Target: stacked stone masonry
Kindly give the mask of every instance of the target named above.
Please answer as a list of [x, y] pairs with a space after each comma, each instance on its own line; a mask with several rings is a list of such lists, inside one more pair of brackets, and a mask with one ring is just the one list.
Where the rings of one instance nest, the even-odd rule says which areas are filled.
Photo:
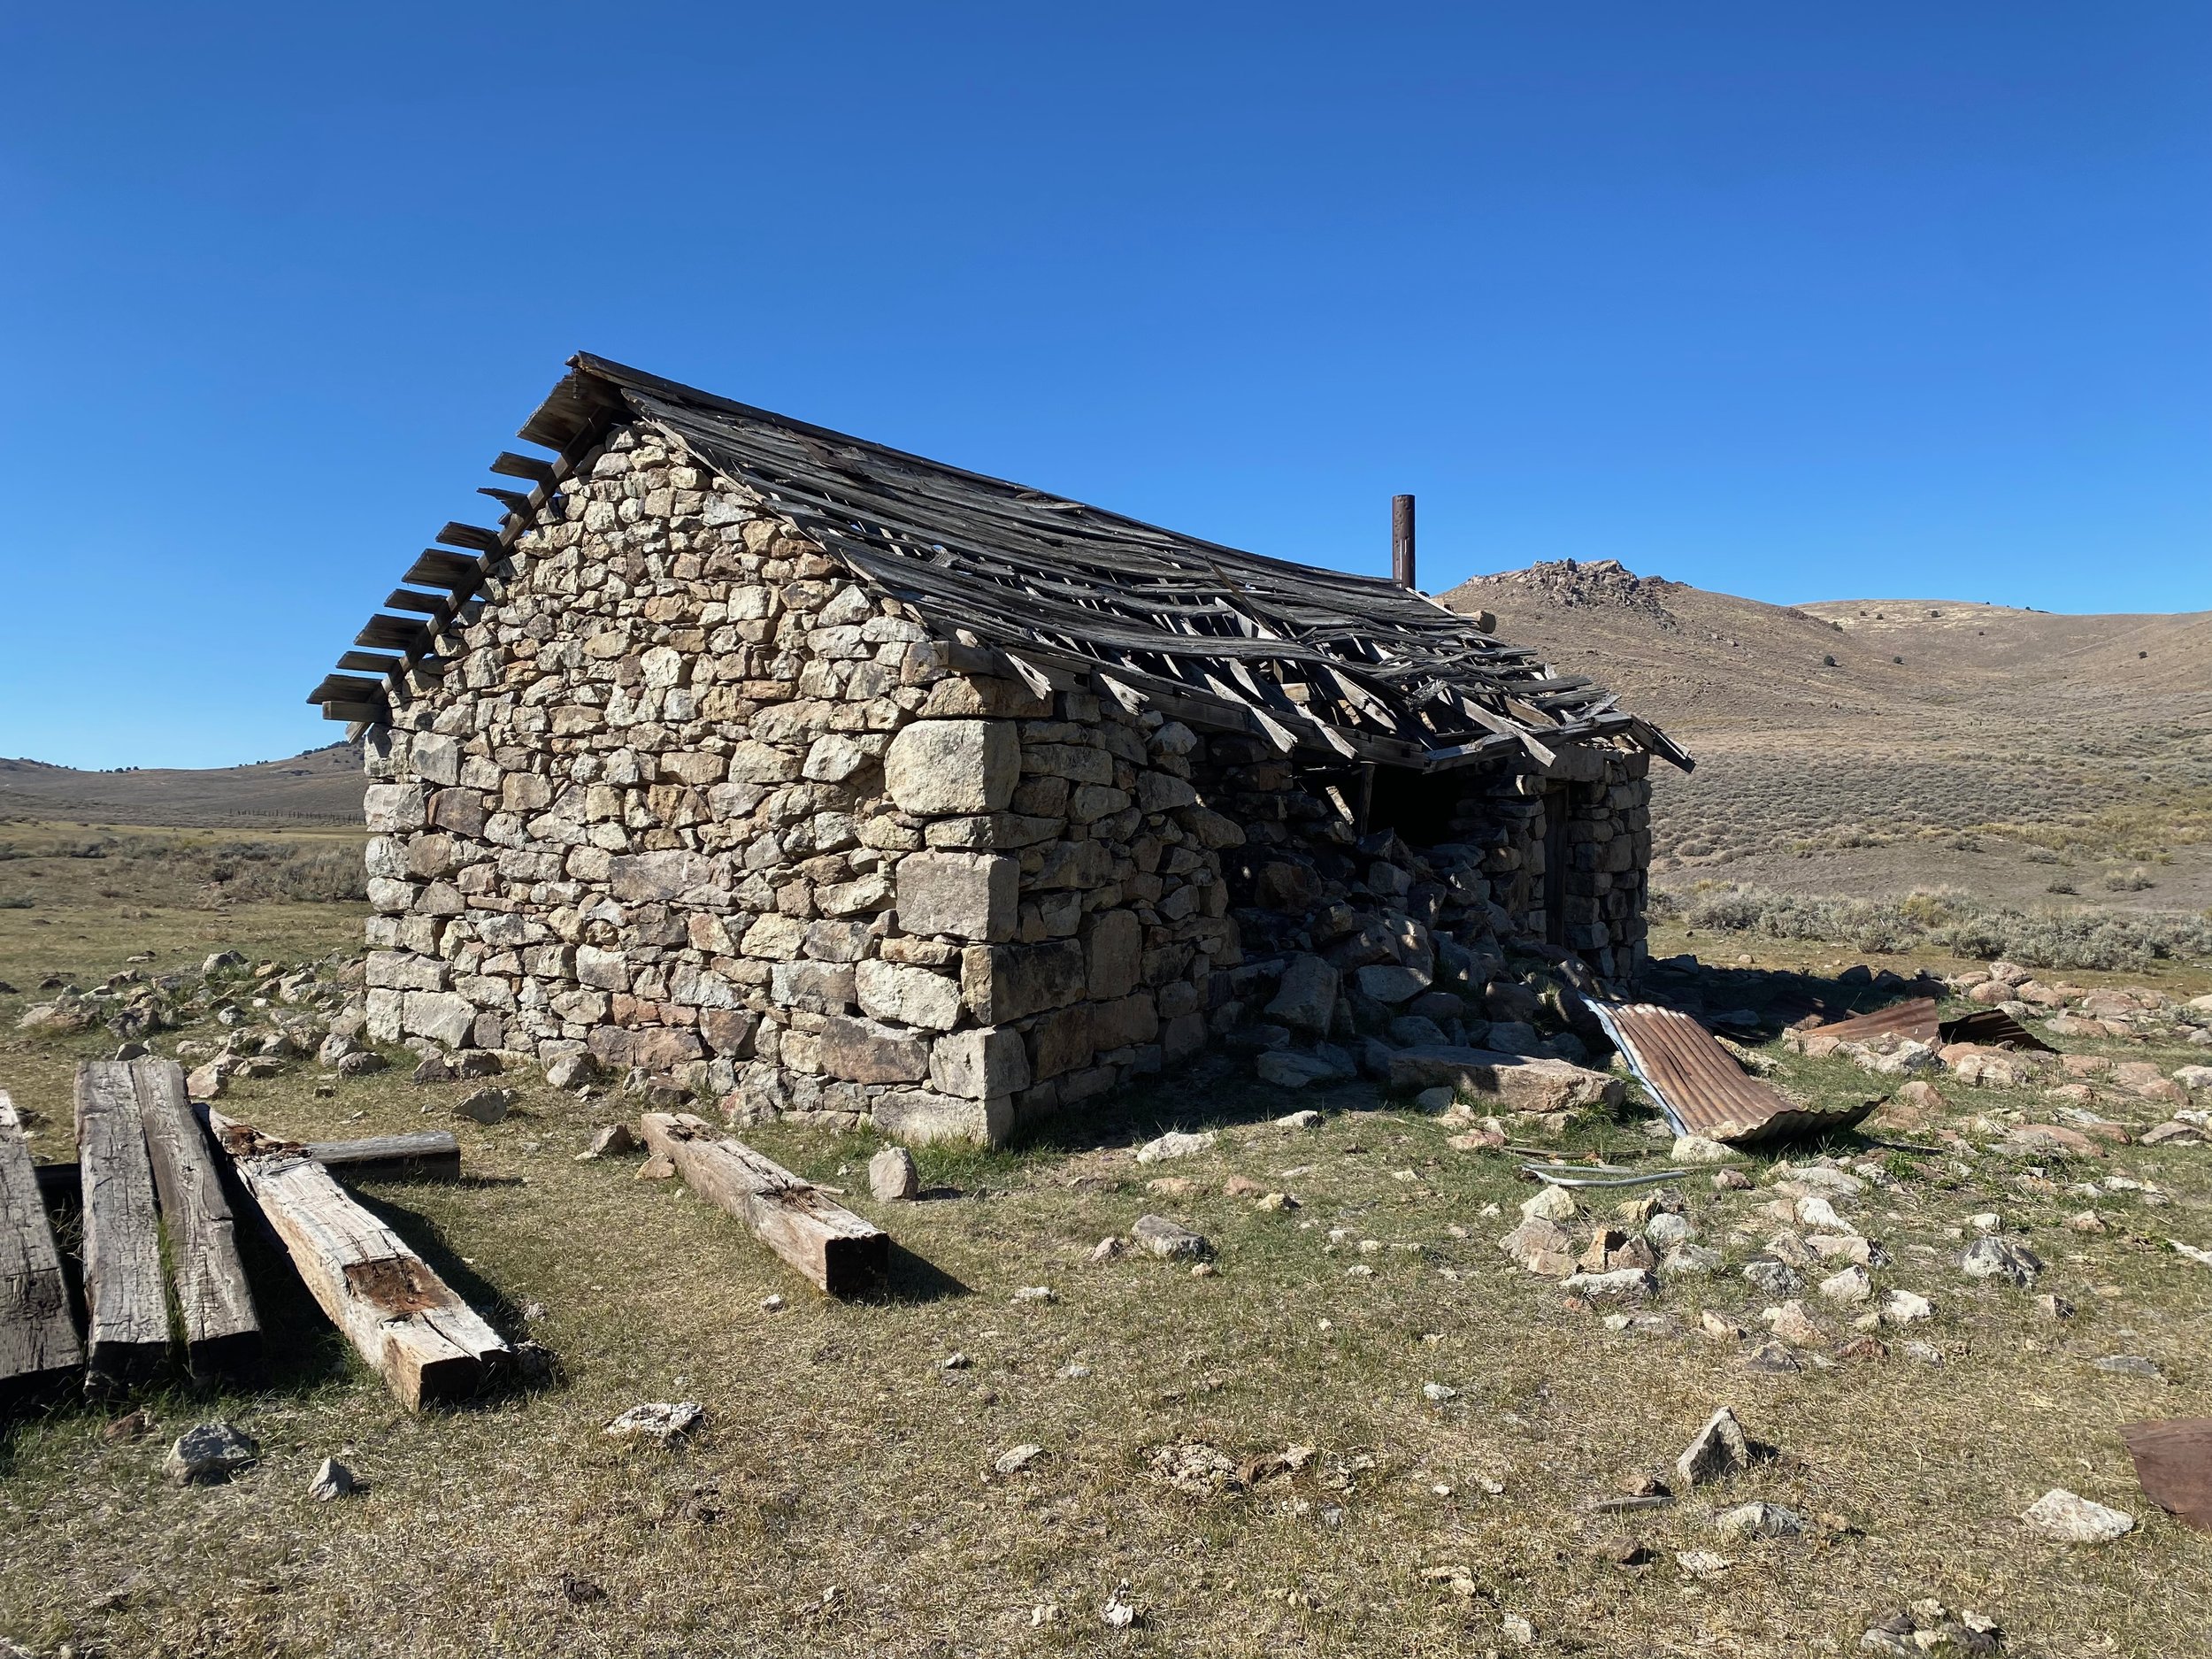
[[514, 543], [511, 558], [368, 737], [368, 1031], [376, 1040], [505, 1050], [549, 1067], [579, 1054], [617, 1074], [636, 1068], [718, 1098], [741, 1122], [782, 1114], [876, 1125], [903, 1139], [989, 1139], [1184, 1059], [1285, 997], [1298, 962], [1325, 961], [1343, 987], [1314, 1036], [1380, 1032], [1414, 996], [1451, 987], [1477, 997], [1514, 942], [1553, 939], [1609, 977], [1640, 963], [1648, 826], [1643, 754], [1578, 749], [1546, 776], [1529, 763], [1435, 774], [1443, 839], [1417, 847], [1386, 827], [1360, 835], [1357, 775], [1308, 769], [1248, 736], [1210, 735], [1087, 689], [954, 670], [962, 651], [649, 426], [618, 426]]

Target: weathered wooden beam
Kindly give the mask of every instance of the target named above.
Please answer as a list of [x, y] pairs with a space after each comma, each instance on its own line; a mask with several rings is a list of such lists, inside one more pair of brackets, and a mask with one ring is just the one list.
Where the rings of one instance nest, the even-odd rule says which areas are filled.
[[692, 1115], [648, 1112], [640, 1122], [649, 1151], [669, 1159], [688, 1187], [743, 1221], [762, 1240], [827, 1294], [842, 1296], [879, 1282], [888, 1268], [889, 1235], [836, 1203], [818, 1189], [734, 1139], [719, 1135], [703, 1120]]
[[345, 1179], [403, 1179], [458, 1180], [460, 1173], [460, 1148], [452, 1132], [440, 1130], [337, 1141], [307, 1143], [299, 1148], [299, 1154], [322, 1164]]
[[82, 1354], [65, 1280], [23, 1129], [7, 1092], [0, 1089], [0, 1390], [73, 1370], [82, 1363]]
[[86, 1348], [88, 1387], [126, 1384], [150, 1371], [165, 1355], [170, 1332], [152, 1172], [137, 1095], [127, 1064], [89, 1063], [80, 1066], [75, 1079], [75, 1125], [82, 1173], [84, 1280], [88, 1312]]
[[322, 1164], [297, 1153], [257, 1154], [255, 1131], [210, 1110], [207, 1121], [233, 1161], [243, 1189], [257, 1205], [325, 1313], [407, 1409], [465, 1397], [480, 1388], [490, 1369], [506, 1363], [511, 1353], [500, 1336], [391, 1229], [353, 1200]]
[[150, 1056], [129, 1062], [88, 1062], [84, 1066], [125, 1072], [136, 1096], [168, 1247], [180, 1319], [192, 1375], [202, 1379], [242, 1373], [260, 1357], [260, 1325], [236, 1244], [234, 1222], [207, 1138], [189, 1103], [181, 1067], [174, 1061]]

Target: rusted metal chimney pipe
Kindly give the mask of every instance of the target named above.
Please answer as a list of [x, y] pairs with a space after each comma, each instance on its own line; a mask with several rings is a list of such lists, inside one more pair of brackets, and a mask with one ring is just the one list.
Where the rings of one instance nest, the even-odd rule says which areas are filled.
[[1416, 588], [1415, 497], [1409, 494], [1394, 495], [1392, 501], [1392, 541], [1393, 580], [1395, 584], [1409, 589]]

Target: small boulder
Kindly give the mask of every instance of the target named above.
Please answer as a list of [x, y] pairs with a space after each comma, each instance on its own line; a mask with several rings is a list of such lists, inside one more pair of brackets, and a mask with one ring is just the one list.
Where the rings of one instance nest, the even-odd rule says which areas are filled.
[[2032, 1529], [2058, 1541], [2098, 1545], [2113, 1541], [2132, 1530], [2136, 1524], [2132, 1515], [2089, 1501], [2064, 1489], [2053, 1489], [2030, 1507], [2022, 1517]]
[[1187, 1156], [1210, 1149], [1216, 1143], [1217, 1137], [1214, 1132], [1185, 1133], [1169, 1132], [1140, 1147], [1135, 1155], [1140, 1164], [1150, 1164]]
[[347, 1055], [337, 1063], [336, 1071], [341, 1077], [351, 1079], [373, 1074], [387, 1069], [389, 1064], [382, 1055], [371, 1050], [362, 1050]]
[[994, 1472], [1002, 1477], [1010, 1476], [1028, 1467], [1043, 1455], [1043, 1447], [1033, 1443], [1025, 1443], [1010, 1448], [993, 1462]]
[[2034, 1253], [2015, 1240], [1997, 1236], [1985, 1236], [1976, 1240], [1964, 1252], [1960, 1266], [1966, 1277], [1982, 1279], [2002, 1277], [2021, 1288], [2032, 1288], [2045, 1263]]
[[1787, 1508], [1762, 1502], [1755, 1502], [1729, 1509], [1715, 1518], [1716, 1530], [1740, 1538], [1780, 1538], [1801, 1535], [1809, 1529], [1805, 1517]]
[[319, 1502], [329, 1502], [363, 1491], [360, 1484], [348, 1467], [334, 1459], [326, 1458], [322, 1461], [309, 1487], [310, 1496]]
[[1521, 1215], [1525, 1218], [1563, 1222], [1572, 1219], [1578, 1213], [1578, 1207], [1571, 1191], [1565, 1187], [1547, 1184], [1536, 1194], [1523, 1202], [1519, 1207]]
[[1674, 1163], [1694, 1164], [1709, 1164], [1723, 1163], [1737, 1156], [1734, 1151], [1722, 1143], [1705, 1137], [1687, 1134], [1676, 1137], [1671, 1156]]
[[911, 1154], [902, 1146], [889, 1146], [879, 1150], [871, 1158], [867, 1171], [871, 1193], [879, 1202], [910, 1201], [915, 1197], [919, 1189], [918, 1172]]
[[602, 1126], [594, 1132], [583, 1157], [589, 1159], [619, 1156], [634, 1151], [638, 1144], [627, 1125], [618, 1123]]
[[1141, 1248], [1158, 1258], [1202, 1260], [1213, 1255], [1213, 1245], [1201, 1234], [1161, 1216], [1148, 1214], [1139, 1217], [1131, 1229], [1131, 1235]]
[[186, 1485], [219, 1483], [253, 1464], [259, 1458], [257, 1441], [227, 1422], [199, 1425], [179, 1437], [165, 1457], [165, 1473], [175, 1483]]
[[664, 1443], [687, 1437], [703, 1428], [707, 1416], [703, 1406], [695, 1402], [649, 1402], [632, 1407], [604, 1425], [603, 1432], [611, 1437], [628, 1440], [644, 1440]]
[[1680, 1486], [1686, 1488], [1717, 1482], [1749, 1468], [1752, 1459], [1749, 1442], [1732, 1409], [1724, 1407], [1717, 1409], [1674, 1463]]
[[597, 1060], [587, 1049], [559, 1056], [546, 1066], [544, 1075], [549, 1086], [565, 1091], [580, 1090], [596, 1080], [600, 1073]]
[[474, 1091], [459, 1102], [455, 1110], [457, 1114], [485, 1125], [495, 1125], [504, 1120], [514, 1102], [514, 1095], [511, 1090], [494, 1087]]

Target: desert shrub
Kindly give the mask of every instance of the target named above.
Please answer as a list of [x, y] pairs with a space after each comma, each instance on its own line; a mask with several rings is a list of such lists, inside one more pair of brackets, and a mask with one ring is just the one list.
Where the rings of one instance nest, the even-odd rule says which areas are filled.
[[0, 895], [0, 910], [27, 910], [35, 908], [35, 901], [27, 895]]
[[1740, 884], [1705, 882], [1677, 903], [1678, 918], [1691, 927], [1847, 945], [1865, 952], [1899, 954], [1919, 947], [1975, 959], [2008, 958], [2038, 967], [2111, 970], [2139, 969], [2158, 959], [2212, 959], [2212, 916], [2175, 912], [2117, 912], [2081, 907], [2031, 913], [1985, 904], [1957, 891], [1916, 892], [1894, 901], [1779, 893]]
[[2143, 868], [2138, 867], [2128, 871], [2114, 871], [2107, 872], [2102, 879], [2101, 884], [2108, 891], [2119, 892], [2142, 891], [2152, 887], [2154, 884]]

